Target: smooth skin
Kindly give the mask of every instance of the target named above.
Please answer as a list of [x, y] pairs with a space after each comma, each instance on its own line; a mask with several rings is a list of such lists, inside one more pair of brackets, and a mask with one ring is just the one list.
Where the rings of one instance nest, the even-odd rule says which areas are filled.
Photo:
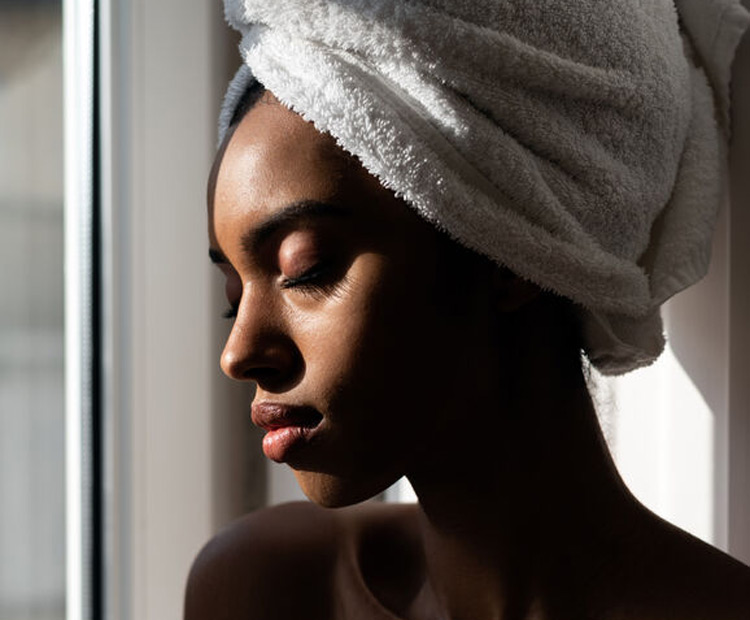
[[[288, 460], [303, 490], [314, 503], [273, 507], [245, 517], [214, 538], [195, 560], [186, 595], [185, 620], [335, 618], [433, 620], [682, 619], [745, 619], [750, 618], [750, 569], [656, 517], [635, 500], [619, 478], [605, 445], [560, 301], [447, 241], [323, 134], [268, 93], [240, 121], [218, 154], [209, 184], [208, 213], [211, 256], [226, 277], [226, 296], [236, 318], [220, 363], [229, 377], [257, 385], [255, 401], [313, 407], [323, 416], [317, 440]], [[405, 474], [418, 494], [419, 505], [355, 504], [384, 490]]]

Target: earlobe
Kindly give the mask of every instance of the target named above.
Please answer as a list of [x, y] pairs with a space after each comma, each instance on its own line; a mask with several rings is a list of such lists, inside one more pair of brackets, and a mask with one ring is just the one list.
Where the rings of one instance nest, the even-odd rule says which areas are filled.
[[536, 299], [541, 295], [542, 291], [537, 285], [527, 280], [521, 278], [512, 272], [504, 268], [496, 269], [493, 278], [494, 303], [497, 310], [506, 313], [516, 312]]

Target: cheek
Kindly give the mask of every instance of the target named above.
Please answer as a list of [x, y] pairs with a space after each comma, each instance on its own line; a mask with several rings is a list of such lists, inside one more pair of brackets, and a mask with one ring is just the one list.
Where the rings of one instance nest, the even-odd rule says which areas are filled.
[[394, 397], [405, 403], [423, 399], [428, 388], [433, 394], [435, 382], [442, 379], [435, 374], [444, 366], [441, 362], [440, 330], [444, 330], [439, 324], [431, 293], [424, 284], [410, 282], [406, 274], [401, 273], [396, 277], [371, 277], [371, 271], [382, 273], [371, 264], [355, 264], [345, 292], [306, 326], [307, 351], [303, 351], [309, 378], [317, 384], [316, 389], [324, 391], [327, 402], [357, 401], [357, 407], [379, 407], [386, 399], [392, 401]]

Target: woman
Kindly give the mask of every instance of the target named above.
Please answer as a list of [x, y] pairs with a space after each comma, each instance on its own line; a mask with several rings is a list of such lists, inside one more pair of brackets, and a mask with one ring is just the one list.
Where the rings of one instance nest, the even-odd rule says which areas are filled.
[[[226, 276], [226, 294], [234, 324], [220, 363], [226, 375], [256, 385], [252, 420], [267, 431], [262, 447], [267, 457], [290, 465], [311, 502], [262, 510], [236, 523], [209, 543], [193, 565], [186, 598], [186, 618], [556, 619], [561, 618], [747, 618], [750, 613], [750, 569], [657, 518], [636, 501], [619, 478], [600, 434], [580, 352], [605, 371], [623, 371], [651, 361], [663, 346], [657, 305], [700, 275], [720, 184], [718, 171], [724, 135], [720, 83], [706, 74], [711, 60], [697, 51], [695, 67], [685, 60], [673, 7], [667, 2], [638, 7], [607, 3], [449, 2], [249, 0], [227, 3], [229, 20], [242, 30], [245, 63], [224, 104], [222, 144], [208, 185], [210, 256]], [[729, 1], [722, 11], [699, 15], [685, 2], [682, 22], [706, 23], [720, 14], [732, 52], [747, 18]], [[420, 499], [415, 506], [353, 505], [379, 493], [406, 474]], [[718, 97], [720, 123], [713, 123], [713, 93]], [[688, 183], [700, 171], [703, 186]]]

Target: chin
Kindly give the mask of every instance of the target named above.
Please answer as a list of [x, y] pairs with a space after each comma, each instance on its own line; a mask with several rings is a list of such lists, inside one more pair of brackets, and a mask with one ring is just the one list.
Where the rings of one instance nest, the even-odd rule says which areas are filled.
[[310, 500], [318, 505], [328, 508], [337, 508], [353, 505], [369, 499], [381, 493], [398, 480], [401, 475], [377, 477], [365, 480], [361, 477], [344, 477], [332, 474], [299, 470], [295, 470], [294, 474], [301, 489]]

